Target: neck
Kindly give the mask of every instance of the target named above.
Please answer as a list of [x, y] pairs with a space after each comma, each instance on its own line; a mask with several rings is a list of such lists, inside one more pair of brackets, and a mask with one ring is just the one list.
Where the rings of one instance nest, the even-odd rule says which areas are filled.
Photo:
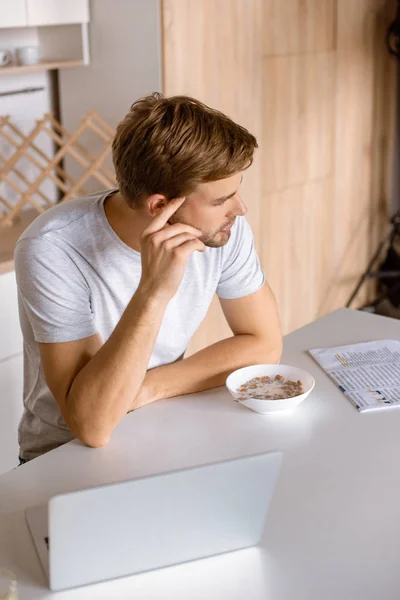
[[111, 227], [122, 241], [131, 248], [140, 252], [140, 236], [143, 230], [149, 224], [149, 217], [144, 214], [144, 210], [140, 209], [134, 209], [130, 207], [124, 197], [118, 192], [104, 200], [104, 208], [106, 217]]

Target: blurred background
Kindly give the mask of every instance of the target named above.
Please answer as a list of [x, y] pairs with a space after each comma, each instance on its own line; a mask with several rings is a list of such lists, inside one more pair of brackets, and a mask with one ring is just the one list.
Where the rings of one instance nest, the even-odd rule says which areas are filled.
[[[350, 302], [354, 308], [397, 312], [396, 299], [384, 297], [384, 309], [375, 303], [382, 289], [382, 280], [368, 276], [353, 299], [353, 292], [391, 226], [389, 221], [398, 209], [397, 60], [389, 51], [387, 33], [398, 12], [397, 0], [90, 0], [0, 0], [0, 133], [0, 234], [1, 360], [21, 353], [16, 310], [12, 254], [16, 238], [37, 214], [57, 202], [115, 185], [110, 157], [111, 134], [136, 98], [154, 92], [191, 95], [229, 115], [256, 135], [259, 146], [253, 166], [246, 172], [242, 189], [261, 262], [278, 301], [284, 334]], [[229, 334], [217, 301], [191, 343], [190, 353]], [[388, 249], [385, 245], [376, 263], [383, 262]]]

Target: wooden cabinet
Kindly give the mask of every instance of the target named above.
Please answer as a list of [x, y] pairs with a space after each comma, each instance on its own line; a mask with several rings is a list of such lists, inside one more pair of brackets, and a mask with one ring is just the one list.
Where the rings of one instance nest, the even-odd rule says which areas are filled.
[[14, 271], [0, 275], [0, 361], [16, 355], [22, 352], [23, 347], [22, 334], [20, 329], [18, 309], [17, 290], [15, 275]]
[[27, 25], [26, 0], [0, 0], [0, 28], [23, 27]]
[[89, 21], [89, 7], [88, 0], [26, 0], [27, 22], [28, 26], [38, 26], [79, 23], [84, 23]]

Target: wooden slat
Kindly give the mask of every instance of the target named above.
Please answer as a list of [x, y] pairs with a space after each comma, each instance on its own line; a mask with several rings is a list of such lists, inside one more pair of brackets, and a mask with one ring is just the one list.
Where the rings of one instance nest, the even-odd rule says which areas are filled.
[[[15, 167], [13, 169], [14, 174], [22, 181], [27, 185], [29, 185], [30, 181], [26, 178], [23, 172]], [[40, 190], [39, 189], [37, 193], [41, 198], [45, 203], [46, 203], [47, 207], [51, 207], [52, 204], [45, 194]], [[1, 199], [9, 211], [11, 209], [11, 205], [3, 199]], [[0, 166], [4, 164], [5, 163], [5, 159], [4, 158], [0, 156]]]
[[[29, 146], [29, 151], [32, 151], [40, 156], [45, 162], [47, 164], [50, 159], [36, 144], [32, 143]], [[62, 179], [69, 182], [74, 181], [58, 164], [54, 169], [55, 172], [62, 177]], [[21, 131], [16, 125], [9, 121], [7, 125], [22, 141], [25, 137]], [[51, 120], [52, 126], [55, 121], [52, 116], [52, 115], [46, 114], [44, 116], [47, 121]], [[14, 146], [18, 146], [16, 142], [8, 138], [8, 142], [9, 140]], [[32, 152], [28, 154], [33, 163]], [[4, 136], [5, 134], [4, 129], [0, 132]], [[62, 140], [59, 141], [62, 142]]]
[[[60, 145], [67, 139], [72, 135], [55, 119], [51, 113], [46, 113], [45, 116], [52, 125], [53, 131], [56, 135]], [[115, 175], [111, 170], [107, 168], [102, 164], [99, 168], [99, 172], [101, 171], [109, 181], [111, 181], [114, 185], [116, 184]], [[91, 161], [95, 160], [95, 157], [77, 140], [74, 145], [76, 149], [82, 153]], [[102, 119], [101, 121], [102, 126], [112, 130]], [[96, 114], [98, 120], [101, 118]]]
[[84, 66], [84, 60], [59, 60], [57, 61], [45, 61], [38, 64], [32, 65], [14, 65], [0, 68], [0, 75], [20, 74], [47, 70], [68, 68], [72, 68], [80, 66]]
[[[34, 197], [38, 195], [47, 201], [47, 208], [52, 204], [43, 193], [40, 188], [41, 184], [48, 179], [52, 180], [64, 193], [62, 200], [74, 198], [81, 194], [83, 189], [82, 184], [91, 177], [110, 188], [115, 185], [113, 176], [112, 181], [107, 177], [108, 170], [103, 170], [103, 162], [110, 152], [112, 140], [110, 133], [111, 128], [98, 116], [96, 111], [91, 111], [86, 117], [82, 118], [80, 126], [73, 134], [62, 137], [58, 134], [64, 135], [65, 131], [55, 120], [53, 116], [48, 114], [41, 120], [36, 122], [36, 127], [26, 136], [15, 126], [10, 121], [8, 116], [0, 117], [0, 135], [6, 139], [13, 149], [13, 154], [7, 158], [0, 158], [0, 172], [3, 180], [17, 192], [18, 198], [12, 206], [2, 201], [3, 205], [6, 209], [6, 213], [0, 218], [1, 227], [11, 226], [21, 211], [29, 204], [41, 213], [45, 210]], [[102, 140], [108, 142], [97, 157], [92, 157], [78, 141], [88, 129], [92, 129]], [[77, 181], [68, 175], [60, 165], [60, 161], [69, 154], [85, 169]], [[54, 156], [49, 158], [36, 146], [36, 139], [39, 134], [50, 136], [56, 143], [58, 148]], [[15, 167], [21, 158], [31, 161], [40, 172], [33, 181], [29, 181], [21, 171]], [[27, 185], [22, 189], [8, 174], [19, 177]], [[16, 141], [6, 130], [7, 126], [20, 140]], [[38, 162], [33, 153], [38, 154], [45, 164]], [[53, 173], [61, 175], [62, 179]], [[76, 150], [76, 146], [83, 150]]]
[[111, 141], [110, 141], [89, 168], [77, 179], [76, 183], [71, 186], [68, 192], [64, 195], [63, 201], [66, 201], [71, 198], [76, 197], [81, 186], [83, 184], [91, 177], [98, 177], [97, 169], [102, 163], [106, 157], [109, 153], [111, 148]]
[[[40, 155], [49, 161], [45, 154], [34, 144], [30, 143], [29, 147], [19, 148], [18, 145], [3, 129], [0, 133], [0, 135], [6, 139], [9, 143], [17, 148], [19, 159], [23, 158], [31, 162], [41, 171], [45, 166], [36, 159], [32, 151]], [[52, 180], [61, 189], [65, 191], [67, 189], [63, 181], [51, 173], [49, 173], [48, 178]], [[28, 187], [32, 182], [27, 181], [26, 178], [22, 177], [19, 171], [13, 162], [12, 172], [16, 173], [19, 177], [27, 183]], [[43, 196], [42, 192], [38, 189], [36, 193], [42, 197], [50, 208], [52, 204], [49, 199]], [[0, 162], [4, 163], [2, 168], [7, 169], [7, 161], [2, 158]], [[53, 169], [59, 173], [63, 173], [63, 169]], [[46, 128], [42, 126], [42, 132], [46, 132]], [[13, 157], [11, 157], [12, 161]]]

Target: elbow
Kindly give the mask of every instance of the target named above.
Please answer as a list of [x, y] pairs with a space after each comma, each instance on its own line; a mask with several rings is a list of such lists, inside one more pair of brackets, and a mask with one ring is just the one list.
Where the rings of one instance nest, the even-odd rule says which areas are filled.
[[280, 363], [283, 351], [283, 346], [282, 339], [279, 339], [272, 347], [270, 343], [265, 344], [265, 340], [261, 345], [259, 359], [261, 363], [266, 364], [278, 364]]
[[98, 448], [106, 446], [110, 442], [111, 432], [100, 426], [100, 424], [95, 424], [92, 419], [88, 420], [83, 418], [78, 418], [76, 417], [67, 419], [67, 422], [72, 432], [79, 441], [86, 446], [93, 448]]
[[110, 439], [110, 435], [91, 432], [85, 432], [81, 431], [77, 436], [78, 440], [88, 447], [93, 448], [100, 448], [105, 446], [109, 443]]
[[276, 350], [274, 349], [265, 354], [266, 361], [263, 361], [267, 364], [280, 364], [281, 360], [282, 352], [281, 350]]
[[94, 438], [92, 439], [90, 438], [86, 440], [83, 440], [84, 445], [91, 448], [99, 448], [104, 447], [108, 444], [109, 440], [109, 439], [98, 438]]
[[70, 399], [64, 410], [63, 415], [66, 422], [74, 436], [83, 444], [88, 447], [95, 448], [105, 447], [110, 441], [112, 430], [105, 421], [104, 419], [96, 419], [92, 414], [84, 412], [78, 408], [76, 403]]
[[282, 355], [283, 351], [283, 346], [282, 339], [279, 344], [272, 350], [272, 355], [274, 360], [271, 362], [278, 364], [281, 362]]

